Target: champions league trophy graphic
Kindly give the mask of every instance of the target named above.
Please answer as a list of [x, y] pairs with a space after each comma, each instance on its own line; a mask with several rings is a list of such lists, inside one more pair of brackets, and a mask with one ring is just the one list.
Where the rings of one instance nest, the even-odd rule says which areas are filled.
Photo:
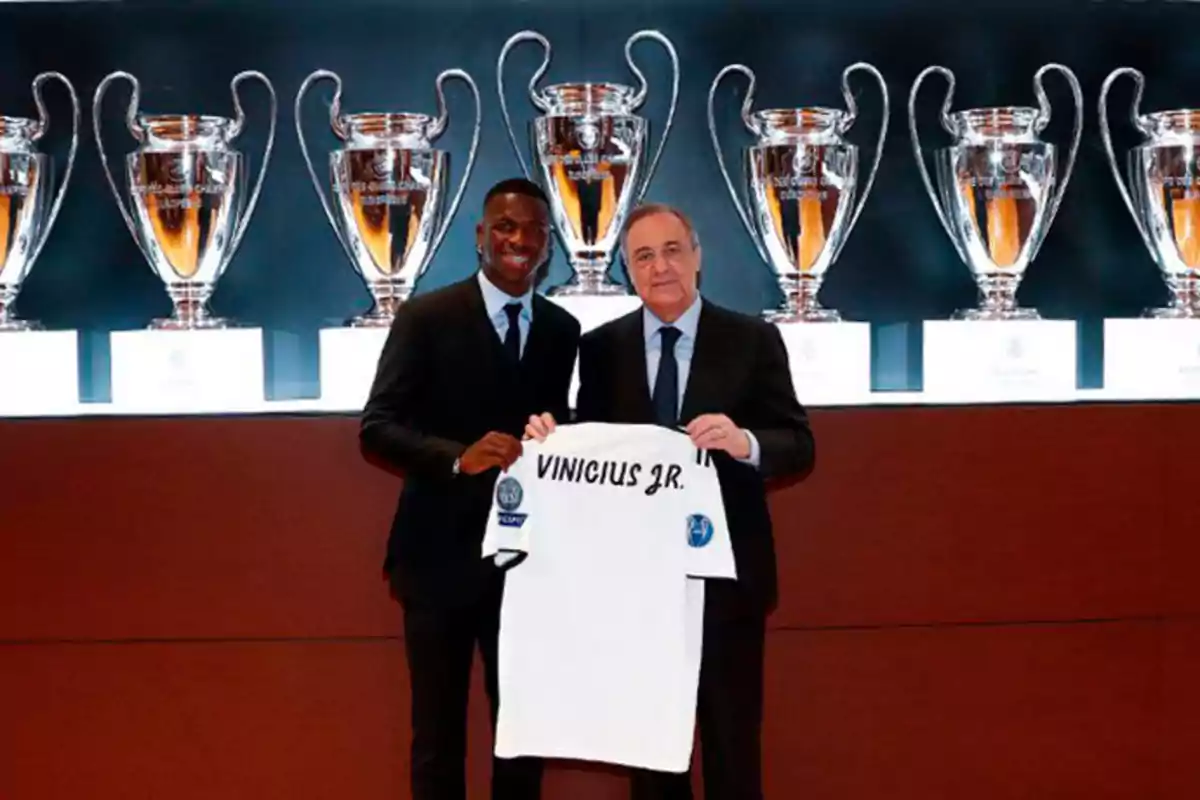
[[[866, 202], [881, 160], [888, 125], [889, 99], [885, 80], [873, 66], [860, 62], [847, 67], [842, 74], [842, 91], [848, 110], [813, 107], [782, 108], [751, 112], [757, 78], [752, 70], [738, 63], [723, 68], [711, 84], [708, 97], [708, 124], [716, 159], [735, 208], [763, 261], [772, 269], [785, 298], [782, 307], [768, 311], [765, 316], [775, 322], [840, 321], [838, 312], [820, 307], [816, 298], [825, 274], [842, 249]], [[750, 80], [741, 109], [742, 122], [757, 141], [745, 150], [743, 195], [740, 199], [725, 163], [715, 121], [714, 98], [722, 79], [736, 71]], [[857, 105], [849, 87], [849, 76], [860, 69], [874, 76], [881, 89], [883, 112], [873, 163], [856, 203], [859, 172], [859, 150], [842, 137], [857, 120]]]
[[[908, 108], [911, 139], [920, 174], [939, 219], [963, 261], [970, 267], [982, 299], [981, 307], [955, 313], [957, 320], [1039, 320], [1036, 310], [1017, 307], [1016, 292], [1029, 263], [1036, 257], [1056, 214], [1069, 181], [1082, 134], [1083, 101], [1079, 81], [1068, 67], [1049, 63], [1037, 71], [1033, 81], [1038, 108], [1011, 106], [950, 111], [955, 85], [954, 73], [942, 66], [930, 66], [917, 77], [910, 92]], [[915, 103], [922, 82], [936, 71], [949, 81], [940, 116], [941, 125], [953, 138], [952, 144], [933, 152], [937, 181], [936, 191], [929, 176], [917, 132]], [[1038, 138], [1051, 119], [1051, 108], [1042, 83], [1046, 72], [1057, 70], [1067, 78], [1075, 99], [1076, 113], [1072, 143], [1065, 161], [1060, 164], [1058, 147]]]
[[[560, 296], [626, 296], [626, 289], [609, 278], [607, 274], [624, 220], [633, 205], [642, 198], [657, 166], [672, 125], [679, 93], [679, 60], [671, 41], [658, 31], [642, 30], [632, 35], [625, 44], [626, 62], [639, 83], [638, 87], [612, 83], [563, 83], [537, 88], [551, 61], [551, 46], [545, 37], [534, 31], [521, 31], [505, 43], [497, 62], [497, 87], [503, 116], [512, 147], [526, 177], [531, 176], [511, 123], [504, 88], [504, 66], [511, 48], [524, 41], [537, 41], [545, 51], [543, 61], [528, 83], [529, 100], [542, 113], [530, 123], [530, 148], [538, 179], [549, 196], [554, 224], [565, 246], [574, 275], [566, 285], [551, 289], [549, 294]], [[673, 67], [672, 92], [669, 109], [657, 149], [647, 165], [646, 152], [650, 124], [636, 112], [646, 98], [648, 87], [645, 77], [632, 58], [632, 45], [643, 39], [654, 39], [666, 49]]]
[[[37, 119], [0, 116], [0, 332], [40, 330], [39, 323], [17, 318], [11, 310], [24, 281], [30, 272], [53, 227], [70, 181], [78, 143], [80, 107], [74, 87], [64, 75], [56, 72], [42, 72], [32, 82], [32, 92], [38, 115]], [[71, 142], [58, 192], [53, 194], [53, 160], [46, 154], [38, 151], [37, 144], [47, 133], [51, 122], [42, 97], [43, 85], [50, 80], [57, 80], [67, 88], [73, 109]]]
[[[277, 105], [274, 87], [262, 72], [246, 71], [235, 75], [230, 85], [236, 117], [231, 118], [196, 114], [144, 114], [139, 112], [140, 84], [135, 76], [121, 71], [109, 74], [98, 86], [93, 100], [93, 127], [104, 172], [129, 231], [158, 277], [163, 281], [174, 307], [172, 316], [152, 322], [151, 329], [176, 330], [218, 329], [232, 326], [230, 322], [211, 316], [206, 304], [237, 249], [255, 209], [274, 145]], [[132, 93], [126, 116], [126, 126], [138, 145], [125, 159], [129, 208], [110, 170], [100, 131], [103, 96], [112, 83], [122, 78], [132, 83]], [[245, 117], [237, 87], [251, 77], [262, 82], [270, 93], [270, 127], [255, 185], [247, 197], [247, 158], [232, 145], [244, 129]]]
[[[437, 116], [405, 112], [341, 114], [342, 80], [336, 73], [317, 69], [304, 82], [295, 99], [295, 128], [309, 174], [328, 220], [354, 268], [365, 283], [374, 301], [373, 309], [348, 323], [353, 327], [389, 327], [399, 306], [408, 299], [439, 247], [455, 215], [474, 166], [481, 130], [481, 106], [479, 90], [470, 75], [461, 69], [447, 69], [436, 77]], [[466, 164], [455, 194], [446, 205], [450, 158], [448, 152], [434, 148], [432, 143], [445, 132], [449, 120], [443, 85], [450, 77], [465, 81], [474, 96], [475, 122]], [[314, 168], [302, 130], [301, 111], [303, 98], [313, 83], [323, 79], [333, 80], [335, 87], [329, 119], [333, 133], [344, 145], [328, 155], [329, 177], [335, 202], [331, 205]]]
[[[1163, 319], [1200, 318], [1200, 165], [1200, 110], [1187, 108], [1142, 114], [1140, 109], [1145, 85], [1144, 75], [1134, 68], [1122, 67], [1112, 72], [1103, 83], [1099, 100], [1100, 123], [1102, 139], [1118, 190], [1172, 295], [1169, 306], [1147, 310], [1144, 316]], [[1123, 178], [1113, 146], [1108, 118], [1108, 95], [1115, 82], [1126, 74], [1134, 80], [1136, 88], [1129, 119], [1144, 138], [1143, 142], [1126, 154], [1127, 181]]]

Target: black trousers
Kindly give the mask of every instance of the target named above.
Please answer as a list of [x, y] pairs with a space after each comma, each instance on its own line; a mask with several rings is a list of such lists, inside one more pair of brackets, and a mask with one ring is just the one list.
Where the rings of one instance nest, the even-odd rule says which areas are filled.
[[[705, 609], [703, 652], [698, 690], [697, 723], [701, 741], [704, 800], [763, 800], [761, 770], [761, 727], [763, 708], [763, 684], [765, 615], [752, 611], [732, 616], [714, 614], [710, 604]], [[693, 795], [689, 775], [633, 770], [631, 777], [631, 800], [692, 800]]]
[[[494, 732], [498, 706], [497, 671], [497, 649], [502, 580], [498, 578], [473, 604], [456, 608], [425, 607], [410, 601], [404, 601], [405, 648], [410, 675], [412, 700], [411, 789], [413, 800], [466, 800], [465, 763], [467, 739], [467, 713], [470, 677], [475, 647], [480, 649]], [[492, 800], [539, 800], [543, 765], [540, 759], [492, 759]]]

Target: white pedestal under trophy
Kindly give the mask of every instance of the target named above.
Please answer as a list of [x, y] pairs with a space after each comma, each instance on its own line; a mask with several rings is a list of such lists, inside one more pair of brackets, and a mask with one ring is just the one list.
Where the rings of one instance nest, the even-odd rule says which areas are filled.
[[832, 405], [855, 405], [863, 402], [871, 393], [871, 361], [870, 324], [861, 322], [840, 322], [835, 324], [779, 324], [778, 328], [788, 352], [789, 364], [795, 390], [800, 403], [811, 406]]
[[265, 401], [265, 387], [262, 330], [257, 328], [224, 328], [226, 329], [117, 331], [110, 334], [111, 403], [122, 411], [152, 413], [219, 413], [224, 411], [255, 410]]
[[0, 331], [0, 417], [7, 415], [48, 415], [75, 413], [79, 402], [78, 359], [77, 336], [75, 331], [34, 331]]
[[994, 320], [974, 321], [943, 320], [924, 322], [923, 373], [923, 393], [933, 402], [973, 402], [1056, 401], [1074, 398], [1077, 385], [1076, 322], [1068, 320]]
[[343, 327], [321, 329], [319, 336], [319, 370], [322, 407], [331, 410], [360, 411], [366, 403], [376, 372], [380, 355], [389, 332], [387, 327]]
[[1104, 389], [1128, 399], [1200, 399], [1200, 319], [1106, 319], [1104, 325]]

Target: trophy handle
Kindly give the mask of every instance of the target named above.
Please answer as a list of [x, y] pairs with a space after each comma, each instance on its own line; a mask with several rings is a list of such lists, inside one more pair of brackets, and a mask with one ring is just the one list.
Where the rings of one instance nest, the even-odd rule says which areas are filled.
[[62, 176], [59, 188], [53, 201], [47, 218], [29, 257], [30, 264], [36, 260], [47, 240], [61, 207], [70, 181], [78, 146], [81, 111], [79, 101], [73, 85], [63, 74], [56, 72], [43, 72], [36, 77], [32, 84], [32, 91], [39, 116], [38, 124], [33, 136], [34, 141], [41, 139], [49, 129], [50, 121], [42, 95], [42, 87], [45, 82], [52, 79], [57, 80], [65, 86], [69, 94], [73, 109], [71, 142], [67, 158], [66, 168]]
[[949, 113], [955, 88], [955, 76], [949, 69], [935, 65], [927, 68], [920, 73], [914, 82], [909, 95], [908, 110], [910, 136], [919, 171], [928, 195], [934, 206], [936, 214], [946, 232], [957, 245], [957, 240], [952, 231], [945, 211], [934, 189], [923, 155], [916, 123], [915, 106], [919, 89], [925, 78], [934, 73], [942, 74], [948, 81], [947, 90], [940, 113], [942, 127], [951, 132]]
[[447, 69], [438, 75], [435, 86], [437, 95], [438, 117], [432, 136], [436, 137], [445, 129], [448, 119], [444, 90], [444, 84], [447, 79], [458, 78], [466, 83], [473, 94], [476, 118], [466, 164], [456, 192], [443, 218], [439, 229], [427, 252], [427, 262], [435, 254], [445, 236], [456, 213], [473, 169], [480, 139], [482, 118], [480, 93], [476, 84], [468, 73], [460, 69]]
[[751, 221], [748, 211], [750, 204], [749, 197], [740, 198], [727, 169], [715, 123], [714, 103], [716, 90], [726, 75], [736, 72], [746, 76], [749, 82], [740, 112], [743, 123], [752, 130], [754, 129], [750, 115], [756, 84], [756, 74], [747, 66], [740, 64], [732, 64], [723, 68], [714, 79], [710, 87], [707, 104], [708, 124], [711, 140], [718, 166], [738, 216], [764, 262], [769, 264], [769, 258]]
[[137, 117], [140, 100], [140, 84], [135, 76], [125, 71], [114, 71], [104, 78], [97, 87], [93, 99], [93, 131], [103, 170], [119, 210], [135, 243], [147, 260], [153, 263], [153, 258], [139, 236], [130, 211], [119, 190], [111, 172], [101, 133], [101, 122], [102, 100], [107, 90], [114, 81], [121, 79], [129, 80], [131, 87], [131, 95], [126, 114], [126, 126], [137, 143], [145, 142], [145, 133], [137, 123]]
[[263, 83], [268, 91], [270, 99], [270, 122], [267, 140], [264, 147], [263, 158], [254, 187], [241, 214], [230, 248], [225, 259], [226, 264], [231, 262], [240, 244], [254, 211], [262, 188], [273, 149], [278, 112], [276, 92], [271, 82], [262, 72], [248, 70], [239, 73], [231, 80], [230, 88], [235, 108], [236, 118], [230, 133], [230, 140], [237, 138], [245, 127], [245, 114], [239, 97], [238, 88], [243, 81], [252, 78], [256, 79]]
[[[1050, 122], [1052, 110], [1044, 88], [1044, 77], [1048, 72], [1055, 71], [1062, 73], [1067, 80], [1074, 96], [1076, 111], [1071, 144], [1062, 174], [1062, 178], [1055, 190], [1048, 207], [1045, 226], [1049, 226], [1055, 218], [1071, 176], [1081, 140], [1083, 124], [1083, 97], [1080, 84], [1074, 73], [1066, 66], [1050, 62], [1039, 69], [1034, 78], [1034, 87], [1040, 111], [1034, 128], [1040, 133]], [[1038, 243], [1039, 250], [1045, 236]], [[1036, 255], [1036, 248], [1032, 255]]]
[[1139, 70], [1129, 67], [1123, 67], [1115, 70], [1104, 80], [1099, 97], [1099, 116], [1101, 136], [1111, 170], [1121, 196], [1131, 215], [1144, 242], [1151, 252], [1155, 251], [1149, 233], [1135, 207], [1125, 179], [1122, 178], [1113, 146], [1108, 119], [1108, 95], [1115, 81], [1123, 75], [1130, 75], [1135, 81], [1135, 93], [1130, 112], [1133, 124], [1143, 135], [1147, 133], [1139, 118], [1145, 83], [1144, 75]]
[[497, 63], [497, 88], [503, 121], [512, 147], [523, 173], [528, 180], [533, 178], [521, 152], [512, 125], [504, 90], [504, 67], [509, 51], [522, 41], [536, 41], [541, 44], [544, 52], [543, 61], [528, 83], [528, 92], [531, 100], [543, 113], [550, 108], [537, 94], [536, 85], [548, 68], [551, 58], [551, 46], [546, 37], [536, 31], [524, 30], [513, 35], [507, 40], [500, 53]]
[[886, 82], [881, 73], [871, 64], [864, 62], [857, 62], [844, 69], [842, 76], [842, 92], [846, 102], [849, 114], [841, 132], [845, 133], [856, 121], [858, 113], [857, 105], [849, 85], [849, 76], [859, 70], [866, 71], [876, 79], [880, 86], [882, 99], [882, 118], [872, 165], [862, 189], [855, 209], [833, 256], [836, 259], [854, 227], [872, 189], [882, 158], [890, 116], [890, 102]]
[[303, 131], [302, 118], [302, 105], [304, 97], [314, 84], [321, 80], [328, 79], [333, 81], [335, 85], [334, 95], [330, 107], [330, 125], [336, 135], [343, 140], [347, 137], [347, 133], [341, 123], [340, 118], [343, 85], [340, 76], [330, 70], [318, 69], [306, 78], [298, 91], [294, 104], [294, 123], [301, 151], [307, 170], [324, 212], [348, 259], [353, 264], [355, 260], [342, 228], [333, 212], [332, 206], [313, 165]]
[[634, 199], [635, 204], [641, 201], [655, 172], [673, 123], [678, 101], [680, 78], [680, 66], [677, 53], [671, 41], [659, 31], [646, 29], [635, 33], [626, 41], [625, 52], [627, 64], [640, 83], [640, 88], [631, 101], [632, 107], [637, 108], [644, 102], [648, 89], [648, 85], [644, 75], [633, 60], [632, 48], [635, 43], [644, 39], [651, 39], [661, 44], [668, 54], [672, 64], [672, 93], [669, 109], [658, 146], [650, 162], [640, 187]]

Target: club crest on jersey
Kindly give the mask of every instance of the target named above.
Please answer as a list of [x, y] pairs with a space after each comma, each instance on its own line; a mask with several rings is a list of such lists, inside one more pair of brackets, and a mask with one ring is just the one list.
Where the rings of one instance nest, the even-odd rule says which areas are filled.
[[510, 527], [521, 527], [527, 516], [525, 513], [516, 513], [523, 500], [523, 490], [519, 481], [512, 477], [505, 477], [498, 482], [496, 489], [496, 502], [499, 508], [498, 515], [498, 521], [501, 526]]
[[687, 517], [687, 535], [689, 547], [698, 548], [704, 547], [710, 543], [714, 534], [714, 526], [707, 516], [700, 514], [692, 514]]

